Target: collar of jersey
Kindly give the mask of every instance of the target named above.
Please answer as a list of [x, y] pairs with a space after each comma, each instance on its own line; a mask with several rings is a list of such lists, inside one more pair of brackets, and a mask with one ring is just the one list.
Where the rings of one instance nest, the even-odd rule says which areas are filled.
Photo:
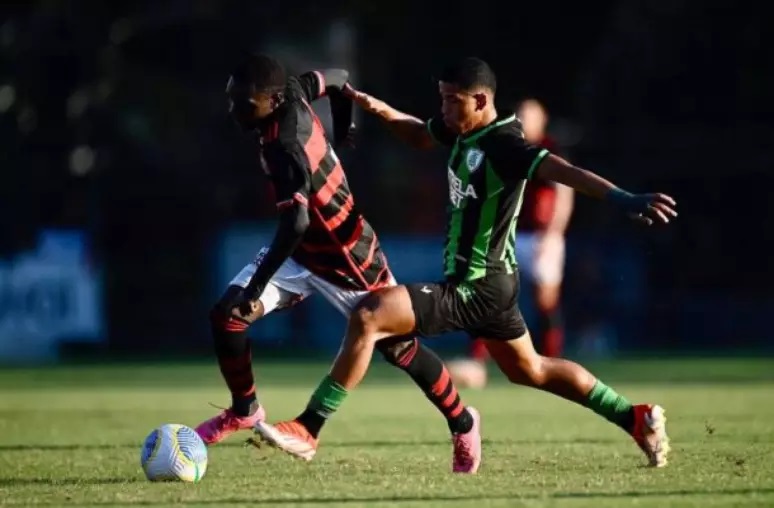
[[513, 122], [516, 118], [517, 115], [513, 114], [509, 116], [500, 120], [496, 120], [488, 125], [473, 133], [465, 137], [460, 136], [459, 139], [460, 142], [466, 144], [470, 143], [476, 140], [492, 130], [503, 125]]

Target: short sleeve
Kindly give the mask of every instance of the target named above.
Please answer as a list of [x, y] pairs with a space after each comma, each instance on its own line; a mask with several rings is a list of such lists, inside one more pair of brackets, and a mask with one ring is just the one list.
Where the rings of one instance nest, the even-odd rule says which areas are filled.
[[435, 116], [427, 121], [426, 124], [427, 129], [430, 135], [436, 143], [446, 146], [453, 146], [458, 136], [450, 130], [444, 123], [442, 118], [439, 116]]
[[308, 165], [301, 146], [287, 146], [278, 142], [264, 150], [264, 157], [269, 170], [271, 179], [275, 189], [277, 209], [282, 210], [296, 204], [308, 206], [309, 193], [310, 187]]
[[522, 180], [531, 180], [535, 171], [542, 161], [550, 152], [545, 148], [529, 144], [521, 137], [514, 135], [498, 137], [495, 142], [485, 150], [490, 159], [494, 170], [503, 181], [512, 182]]
[[325, 95], [326, 85], [324, 75], [319, 71], [312, 71], [302, 74], [296, 78], [304, 97], [310, 103]]

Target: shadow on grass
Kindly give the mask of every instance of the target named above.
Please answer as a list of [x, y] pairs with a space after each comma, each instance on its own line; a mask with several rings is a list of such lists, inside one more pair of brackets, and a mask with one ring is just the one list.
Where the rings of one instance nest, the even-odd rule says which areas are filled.
[[[12, 444], [0, 445], [0, 452], [15, 451], [77, 451], [136, 449], [141, 448], [141, 442], [135, 443], [85, 444]], [[380, 448], [426, 446], [445, 446], [449, 444], [449, 439], [438, 439], [436, 440], [412, 441], [391, 441], [387, 440], [379, 441], [363, 441], [327, 442], [322, 445], [326, 448], [356, 448], [360, 449], [368, 447]], [[523, 444], [567, 445], [572, 444], [582, 445], [587, 444], [607, 444], [616, 443], [621, 440], [615, 438], [585, 439], [510, 439], [497, 440], [483, 439], [484, 444], [500, 445]], [[243, 448], [252, 449], [241, 441], [237, 440], [231, 442], [219, 444], [219, 448]]]
[[88, 485], [115, 485], [135, 483], [142, 479], [129, 477], [125, 478], [77, 478], [73, 477], [53, 478], [8, 478], [0, 477], [0, 487], [17, 487], [34, 485], [41, 486], [55, 486]]
[[[376, 503], [380, 502], [399, 503], [473, 501], [510, 501], [580, 499], [614, 499], [703, 496], [733, 496], [774, 493], [774, 488], [741, 488], [737, 489], [720, 489], [710, 490], [686, 489], [655, 491], [589, 492], [560, 492], [543, 495], [509, 495], [505, 494], [489, 495], [474, 494], [468, 495], [410, 496], [378, 496], [315, 498], [299, 498], [295, 499], [281, 498], [260, 499], [238, 498], [228, 498], [194, 501], [198, 505], [218, 505], [241, 504], [261, 505], [310, 504], [323, 504], [342, 505], [360, 503]], [[122, 500], [121, 505], [168, 506], [168, 502], [161, 503], [139, 500], [134, 502]], [[115, 502], [110, 501], [90, 502], [80, 502], [74, 501], [72, 505], [89, 506], [114, 506]], [[58, 505], [62, 503], [49, 502], [35, 504]]]

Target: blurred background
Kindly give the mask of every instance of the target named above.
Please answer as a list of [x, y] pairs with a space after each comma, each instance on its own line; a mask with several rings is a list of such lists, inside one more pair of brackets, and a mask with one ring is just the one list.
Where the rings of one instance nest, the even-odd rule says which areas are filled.
[[[774, 354], [769, 316], [774, 314], [771, 222], [774, 217], [774, 82], [772, 18], [754, 4], [689, 0], [514, 3], [408, 2], [294, 2], [292, 9], [277, 1], [3, 1], [0, 7], [0, 362], [15, 364], [84, 355], [131, 357], [207, 355], [211, 349], [207, 311], [229, 280], [273, 236], [273, 203], [266, 192], [251, 143], [228, 119], [224, 90], [229, 71], [243, 49], [277, 54], [295, 72], [333, 66], [349, 68], [355, 85], [423, 118], [439, 108], [434, 75], [447, 60], [472, 54], [486, 59], [498, 73], [501, 108], [510, 108], [527, 96], [539, 98], [550, 114], [549, 132], [567, 157], [634, 191], [664, 191], [678, 199], [680, 218], [667, 228], [642, 229], [629, 223], [607, 205], [579, 197], [569, 226], [564, 296], [569, 356]], [[440, 278], [447, 187], [444, 152], [418, 153], [400, 145], [374, 119], [361, 117], [358, 147], [340, 152], [359, 206], [379, 232], [396, 276], [405, 282]], [[345, 321], [318, 296], [293, 310], [268, 317], [252, 329], [259, 355], [330, 355], [336, 352]], [[464, 336], [433, 344], [450, 355], [464, 351]], [[316, 104], [326, 122], [325, 103]]]

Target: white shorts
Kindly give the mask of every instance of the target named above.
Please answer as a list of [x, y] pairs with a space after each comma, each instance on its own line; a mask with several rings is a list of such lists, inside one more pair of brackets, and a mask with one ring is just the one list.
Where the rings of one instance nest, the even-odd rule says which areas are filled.
[[[264, 316], [274, 310], [291, 306], [316, 292], [320, 294], [334, 307], [347, 318], [355, 306], [370, 292], [366, 290], [353, 290], [341, 288], [312, 273], [289, 257], [281, 266], [269, 282], [259, 299], [264, 307]], [[229, 285], [246, 287], [269, 248], [263, 248], [257, 255], [254, 261], [245, 266], [231, 281]], [[394, 286], [398, 284], [391, 275], [387, 286]]]
[[545, 242], [541, 251], [537, 250], [545, 234], [534, 232], [517, 232], [516, 247], [516, 258], [518, 262], [520, 277], [533, 284], [542, 285], [557, 285], [562, 284], [565, 260], [565, 240], [563, 235], [553, 234], [545, 237]]

